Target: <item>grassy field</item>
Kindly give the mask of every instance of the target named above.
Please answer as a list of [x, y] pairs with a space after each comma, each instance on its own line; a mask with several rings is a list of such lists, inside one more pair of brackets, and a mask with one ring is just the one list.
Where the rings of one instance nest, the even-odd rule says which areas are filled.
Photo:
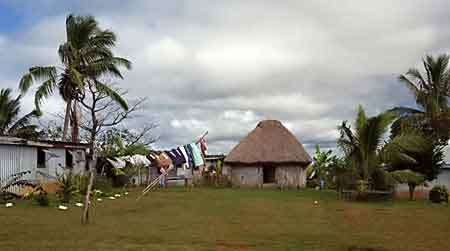
[[[188, 192], [183, 189], [171, 189], [154, 192], [136, 204], [135, 200], [137, 192], [131, 192], [127, 197], [112, 201], [106, 200], [96, 205], [92, 217], [92, 223], [87, 226], [81, 226], [80, 221], [81, 209], [73, 207], [68, 211], [57, 211], [54, 204], [51, 208], [41, 208], [26, 201], [20, 202], [13, 208], [0, 208], [0, 250], [199, 250], [437, 250], [450, 250], [450, 207], [446, 205], [433, 205], [424, 200], [415, 202], [403, 201], [393, 201], [378, 203], [361, 203], [340, 201], [334, 192], [320, 192], [308, 190], [293, 190], [280, 192], [276, 190], [197, 189]], [[314, 205], [313, 200], [319, 200], [319, 205]]]

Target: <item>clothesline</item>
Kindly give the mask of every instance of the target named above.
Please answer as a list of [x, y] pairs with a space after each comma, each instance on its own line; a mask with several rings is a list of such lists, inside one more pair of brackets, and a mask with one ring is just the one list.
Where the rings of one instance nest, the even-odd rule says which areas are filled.
[[[191, 168], [197, 168], [205, 164], [204, 156], [206, 153], [207, 148], [206, 147], [205, 136], [209, 133], [206, 131], [196, 142], [177, 147], [166, 151], [158, 151], [150, 153], [150, 157], [153, 163], [159, 168], [168, 169], [171, 165], [176, 166], [183, 166], [188, 169]], [[196, 145], [200, 144], [200, 147]]]

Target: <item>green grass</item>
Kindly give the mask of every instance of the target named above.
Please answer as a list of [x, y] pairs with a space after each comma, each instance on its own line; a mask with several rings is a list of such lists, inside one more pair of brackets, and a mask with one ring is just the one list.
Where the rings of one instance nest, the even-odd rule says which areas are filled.
[[[375, 248], [366, 250], [450, 250], [450, 208], [446, 205], [434, 205], [424, 200], [410, 202], [405, 200], [376, 203], [361, 203], [341, 201], [334, 192], [320, 192], [309, 190], [291, 190], [281, 192], [277, 190], [262, 190], [208, 189], [204, 188], [188, 192], [183, 189], [175, 189], [153, 192], [136, 204], [135, 199], [138, 191], [130, 193], [127, 197], [112, 201], [106, 199], [96, 205], [91, 215], [92, 222], [87, 226], [81, 226], [80, 221], [81, 209], [72, 206], [69, 211], [57, 211], [54, 204], [51, 208], [41, 208], [28, 201], [19, 202], [14, 208], [0, 208], [0, 250], [197, 250], [365, 250], [351, 247], [366, 247]], [[320, 201], [318, 207], [313, 204], [314, 200]]]

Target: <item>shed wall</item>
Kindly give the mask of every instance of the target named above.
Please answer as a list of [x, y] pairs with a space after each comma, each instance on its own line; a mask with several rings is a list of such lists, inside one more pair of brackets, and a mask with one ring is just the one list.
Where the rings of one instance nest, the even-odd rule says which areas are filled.
[[[46, 149], [46, 163], [45, 168], [37, 168], [37, 156], [38, 148], [30, 146], [10, 145], [0, 145], [0, 180], [3, 182], [7, 180], [10, 176], [19, 172], [28, 171], [32, 172], [22, 178], [35, 182], [39, 181], [43, 183], [55, 181], [57, 176], [63, 173], [66, 162], [66, 149], [62, 148], [50, 148]], [[85, 150], [73, 150], [73, 171], [77, 174], [83, 174], [86, 161]], [[21, 189], [18, 187], [12, 187], [9, 192], [20, 193]]]
[[[36, 148], [26, 147], [22, 146], [8, 145], [0, 145], [0, 180], [3, 182], [7, 180], [10, 176], [19, 172], [27, 171], [31, 171], [31, 173], [23, 176], [24, 179], [33, 180], [35, 179], [36, 175], [37, 155]], [[8, 191], [18, 193], [20, 192], [20, 187], [13, 187]]]

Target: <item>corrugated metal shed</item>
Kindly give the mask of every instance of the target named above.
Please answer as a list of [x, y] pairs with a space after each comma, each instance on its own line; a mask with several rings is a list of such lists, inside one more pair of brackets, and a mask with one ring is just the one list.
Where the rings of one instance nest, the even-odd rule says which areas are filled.
[[[71, 163], [73, 172], [77, 174], [83, 174], [86, 164], [86, 151], [89, 145], [81, 143], [62, 142], [54, 141], [31, 141], [23, 139], [11, 137], [0, 137], [0, 181], [3, 182], [16, 173], [26, 171], [31, 172], [22, 178], [35, 182], [44, 182], [54, 181], [57, 176], [62, 174], [67, 163], [65, 158], [70, 154], [72, 161]], [[12, 187], [9, 192], [17, 193], [21, 192], [19, 187]], [[42, 165], [38, 166], [38, 159], [39, 151], [42, 155], [43, 159], [40, 160]]]

